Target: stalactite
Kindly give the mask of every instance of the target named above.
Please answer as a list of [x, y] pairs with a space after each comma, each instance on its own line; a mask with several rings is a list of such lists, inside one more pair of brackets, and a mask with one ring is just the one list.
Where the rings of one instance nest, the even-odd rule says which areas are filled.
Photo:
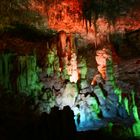
[[57, 48], [58, 52], [57, 50], [59, 59], [60, 63], [60, 66], [62, 70], [63, 68], [63, 60], [62, 60], [64, 56], [65, 58], [65, 53], [66, 41], [66, 37], [67, 39], [66, 34], [64, 31], [60, 31], [58, 37], [58, 47]]

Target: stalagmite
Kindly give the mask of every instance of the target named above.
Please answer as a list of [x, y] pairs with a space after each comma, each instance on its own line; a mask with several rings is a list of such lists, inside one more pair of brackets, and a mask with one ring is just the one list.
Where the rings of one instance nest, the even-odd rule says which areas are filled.
[[129, 116], [130, 114], [129, 105], [128, 101], [129, 102], [127, 97], [125, 97], [124, 100], [124, 105], [126, 110], [128, 114]]
[[122, 102], [122, 90], [120, 88], [116, 87], [114, 90], [115, 93], [118, 97], [120, 105]]
[[70, 77], [70, 81], [76, 83], [78, 79], [78, 75], [77, 62], [77, 57], [75, 53], [73, 53], [71, 57], [70, 63], [71, 69]]
[[132, 89], [131, 93], [132, 97], [132, 110], [135, 121], [135, 122], [132, 127], [133, 132], [135, 137], [136, 137], [140, 138], [140, 119], [139, 118], [138, 109], [135, 103], [135, 93]]
[[60, 66], [62, 78], [65, 79], [69, 79], [71, 83], [72, 82], [76, 83], [78, 79], [78, 74], [77, 61], [77, 57], [75, 45], [75, 42], [73, 42], [73, 36], [71, 35], [67, 35], [64, 31], [60, 31], [59, 34], [59, 41], [58, 45], [57, 50], [58, 53]]
[[101, 49], [103, 50], [98, 50], [97, 49], [95, 58], [97, 63], [97, 68], [100, 73], [101, 74], [103, 79], [106, 79], [106, 64], [107, 60], [111, 60], [111, 54], [109, 53], [111, 53], [109, 49], [105, 48]]

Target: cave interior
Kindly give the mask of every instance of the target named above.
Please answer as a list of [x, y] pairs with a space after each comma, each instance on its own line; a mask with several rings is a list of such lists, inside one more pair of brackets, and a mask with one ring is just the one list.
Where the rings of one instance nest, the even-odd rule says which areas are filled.
[[18, 139], [54, 140], [58, 139], [63, 140], [69, 139], [86, 140], [105, 138], [122, 139], [140, 139], [140, 133], [140, 76], [140, 1], [138, 0], [8, 0], [4, 1], [0, 1], [0, 91], [0, 140]]

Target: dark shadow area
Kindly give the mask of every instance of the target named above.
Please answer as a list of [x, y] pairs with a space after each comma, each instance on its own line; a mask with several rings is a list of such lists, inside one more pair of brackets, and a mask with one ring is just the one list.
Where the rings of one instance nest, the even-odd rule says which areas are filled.
[[13, 23], [12, 23], [8, 26], [10, 27], [4, 27], [3, 30], [0, 30], [0, 35], [1, 37], [5, 36], [9, 37], [8, 36], [12, 38], [15, 37], [20, 38], [27, 41], [36, 42], [50, 39], [51, 37], [52, 39], [53, 33], [57, 33], [50, 29], [45, 30], [47, 31], [37, 29], [35, 26], [31, 25], [24, 24], [16, 22]]
[[124, 35], [120, 33], [115, 33], [110, 35], [110, 40], [114, 46], [113, 45], [114, 49], [114, 50], [119, 57], [123, 59], [129, 59], [136, 58], [140, 56], [139, 38], [140, 34], [140, 29], [137, 30], [129, 32], [126, 32]]
[[[114, 126], [112, 130], [112, 133], [107, 132], [108, 130], [107, 128], [94, 131], [78, 132], [76, 132], [76, 127], [74, 121], [74, 115], [72, 110], [71, 110], [69, 106], [64, 107], [64, 109], [60, 111], [58, 107], [53, 107], [50, 114], [44, 113], [40, 114], [40, 115], [34, 110], [30, 107], [33, 105], [33, 99], [28, 96], [28, 97], [23, 94], [17, 94], [9, 93], [5, 92], [1, 87], [0, 102], [0, 140], [9, 140], [13, 139], [18, 140], [54, 140], [58, 139], [61, 140], [88, 140], [95, 139], [93, 140], [106, 139], [126, 139], [124, 136], [120, 137], [117, 136], [121, 136], [121, 132], [123, 135], [126, 131], [121, 127]], [[133, 139], [135, 138], [127, 137], [127, 139]]]
[[91, 19], [94, 18], [95, 22], [98, 18], [98, 17], [102, 17], [102, 16], [107, 18], [109, 22], [114, 23], [115, 21], [118, 17], [122, 17], [127, 15], [127, 13], [131, 12], [131, 9], [137, 9], [139, 4], [140, 4], [139, 0], [112, 0], [110, 3], [110, 0], [93, 0], [85, 1], [87, 0], [82, 0], [82, 7], [83, 17], [88, 21], [91, 23]]

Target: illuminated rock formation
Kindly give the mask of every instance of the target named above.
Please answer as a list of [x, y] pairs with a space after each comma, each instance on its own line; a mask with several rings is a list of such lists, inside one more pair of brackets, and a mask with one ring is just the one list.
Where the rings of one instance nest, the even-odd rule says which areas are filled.
[[[119, 53], [115, 53], [125, 49], [125, 44], [120, 50], [119, 46], [121, 41], [120, 38], [126, 39], [126, 32], [140, 28], [139, 20], [140, 18], [139, 10], [133, 11], [134, 7], [123, 10], [121, 10], [128, 1], [114, 1], [110, 2], [102, 0], [91, 0], [87, 1], [83, 0], [32, 0], [28, 8], [33, 12], [38, 12], [44, 20], [43, 27], [39, 27], [38, 23], [35, 28], [43, 28], [45, 31], [45, 40], [38, 38], [39, 45], [30, 48], [30, 45], [35, 45], [35, 42], [27, 42], [28, 46], [20, 39], [14, 40], [14, 38], [5, 41], [7, 42], [13, 42], [5, 49], [5, 44], [1, 47], [4, 51], [8, 48], [9, 53], [4, 53], [0, 55], [0, 83], [2, 87], [9, 91], [13, 90], [17, 93], [24, 93], [34, 100], [33, 109], [37, 108], [38, 113], [45, 112], [49, 114], [54, 106], [56, 106], [61, 110], [66, 106], [68, 106], [73, 110], [74, 114], [75, 123], [78, 131], [96, 130], [102, 128], [110, 126], [112, 129], [112, 124], [124, 122], [128, 126], [133, 125], [132, 129], [135, 137], [140, 135], [139, 128], [140, 124], [137, 105], [134, 102], [134, 96], [130, 97], [130, 92], [133, 88], [125, 81], [119, 79], [121, 76], [121, 70], [119, 70], [119, 62], [121, 58], [118, 57]], [[139, 48], [132, 45], [130, 50], [134, 48], [139, 51]], [[14, 51], [10, 51], [16, 46], [15, 44], [19, 45]], [[132, 71], [126, 71], [130, 73], [139, 69], [138, 65], [137, 68]], [[129, 88], [129, 89], [124, 90], [123, 86]], [[133, 62], [139, 64], [139, 60]], [[129, 6], [134, 3], [132, 0]], [[77, 40], [81, 40], [81, 44], [77, 41]], [[37, 51], [32, 52], [34, 48]], [[127, 76], [124, 73], [123, 78]], [[50, 34], [47, 38], [46, 34]], [[14, 26], [11, 24], [10, 28]], [[21, 44], [25, 47], [20, 46]]]

